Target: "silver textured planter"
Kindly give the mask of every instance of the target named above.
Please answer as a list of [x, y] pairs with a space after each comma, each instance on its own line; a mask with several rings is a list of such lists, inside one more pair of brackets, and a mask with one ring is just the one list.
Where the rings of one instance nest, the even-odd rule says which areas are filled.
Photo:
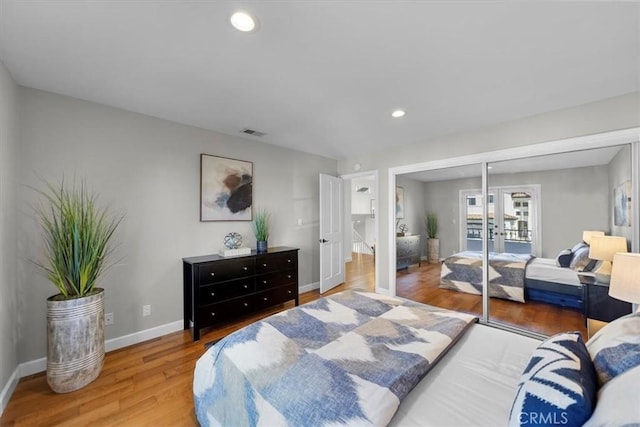
[[427, 242], [428, 254], [428, 263], [432, 264], [436, 264], [440, 262], [439, 245], [439, 238], [429, 238]]
[[59, 393], [66, 393], [82, 388], [97, 378], [103, 366], [105, 353], [104, 338], [104, 290], [97, 288], [98, 293], [83, 297], [65, 300], [55, 300], [56, 296], [48, 298], [47, 303], [47, 381], [53, 391]]

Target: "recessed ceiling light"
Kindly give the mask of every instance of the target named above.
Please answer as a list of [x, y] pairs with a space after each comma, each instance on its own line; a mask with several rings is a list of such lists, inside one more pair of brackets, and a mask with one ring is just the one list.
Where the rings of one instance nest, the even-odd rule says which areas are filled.
[[394, 111], [391, 114], [392, 117], [397, 118], [403, 117], [406, 113], [404, 110], [399, 109]]
[[249, 32], [253, 31], [256, 27], [256, 19], [250, 14], [246, 12], [242, 11], [238, 11], [233, 14], [230, 19], [231, 24], [238, 30], [244, 32]]

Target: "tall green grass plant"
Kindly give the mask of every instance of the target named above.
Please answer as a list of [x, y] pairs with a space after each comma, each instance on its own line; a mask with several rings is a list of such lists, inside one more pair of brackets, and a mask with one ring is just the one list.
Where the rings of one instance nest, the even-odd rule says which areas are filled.
[[122, 216], [111, 216], [106, 208], [102, 208], [97, 205], [97, 195], [88, 190], [84, 181], [79, 185], [74, 182], [70, 187], [63, 182], [56, 186], [46, 182], [47, 189], [39, 192], [43, 199], [37, 213], [44, 237], [45, 254], [43, 262], [36, 262], [44, 271], [47, 277], [56, 287], [63, 299], [85, 296], [93, 291], [97, 281], [108, 266], [108, 260], [112, 250], [111, 241], [115, 231], [122, 220]]

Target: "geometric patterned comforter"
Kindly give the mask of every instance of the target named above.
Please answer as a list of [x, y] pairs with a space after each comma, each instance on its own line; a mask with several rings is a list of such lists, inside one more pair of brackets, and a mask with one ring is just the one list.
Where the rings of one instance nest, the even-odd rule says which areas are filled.
[[[529, 254], [495, 253], [489, 253], [489, 296], [521, 302], [525, 302], [524, 297], [524, 287], [526, 266], [533, 257]], [[440, 287], [478, 295], [482, 295], [482, 263], [482, 252], [474, 251], [465, 251], [453, 255], [445, 259], [441, 269], [441, 276]]]
[[470, 315], [437, 308], [394, 297], [360, 291], [345, 291], [277, 314], [243, 328], [216, 343], [197, 361], [193, 385], [195, 409], [198, 420], [202, 426], [253, 426], [386, 425], [395, 413], [401, 401], [476, 318]]

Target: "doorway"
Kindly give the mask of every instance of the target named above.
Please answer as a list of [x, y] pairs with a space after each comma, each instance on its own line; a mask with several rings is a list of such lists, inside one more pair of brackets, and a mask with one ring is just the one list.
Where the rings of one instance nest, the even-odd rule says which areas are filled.
[[374, 290], [378, 290], [378, 273], [379, 249], [377, 244], [378, 240], [378, 198], [379, 188], [377, 171], [365, 171], [341, 176], [345, 183], [345, 208], [344, 212], [345, 233], [344, 238], [347, 281], [354, 283], [360, 288]]
[[[540, 255], [540, 217], [539, 213], [540, 185], [529, 185], [527, 186], [515, 186], [493, 187], [489, 188], [487, 208], [488, 216], [488, 252]], [[472, 190], [460, 190], [459, 205], [459, 211], [461, 215], [459, 222], [460, 250], [465, 251], [482, 251], [482, 222], [484, 203], [481, 189]]]

